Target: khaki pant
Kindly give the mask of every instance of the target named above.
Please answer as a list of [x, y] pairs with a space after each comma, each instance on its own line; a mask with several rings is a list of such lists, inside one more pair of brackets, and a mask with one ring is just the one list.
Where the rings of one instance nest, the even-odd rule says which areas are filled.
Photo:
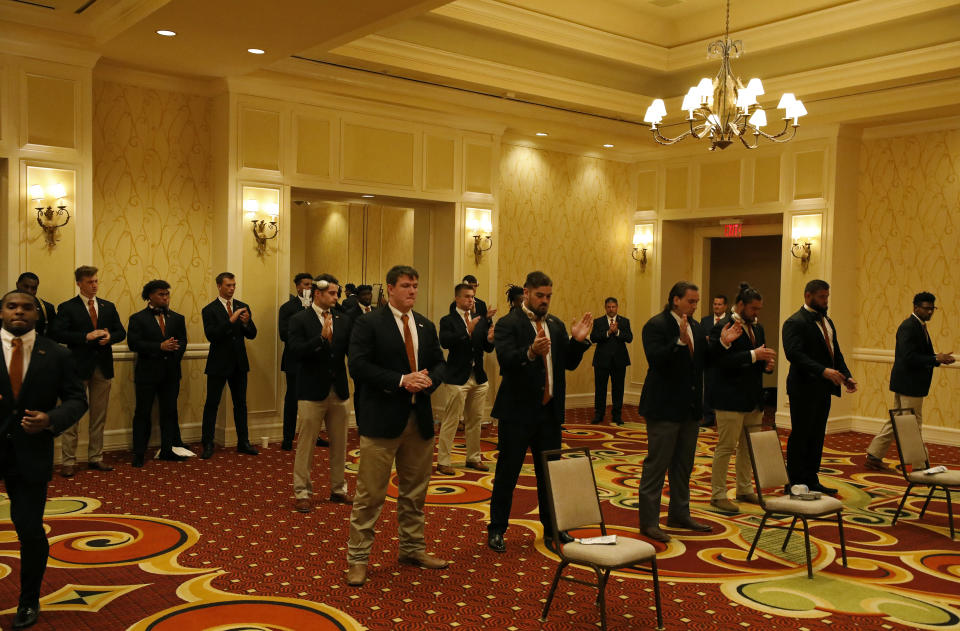
[[[93, 463], [102, 461], [103, 442], [104, 432], [112, 380], [105, 378], [99, 368], [95, 368], [91, 378], [83, 382], [88, 390], [89, 406], [88, 410], [89, 418], [88, 462]], [[72, 466], [76, 465], [76, 456], [79, 427], [79, 421], [63, 432], [61, 438], [62, 464]]]
[[443, 412], [438, 441], [438, 464], [449, 466], [451, 462], [451, 451], [460, 418], [464, 418], [464, 430], [466, 446], [466, 463], [477, 463], [481, 461], [480, 439], [482, 412], [488, 390], [488, 382], [477, 384], [472, 373], [464, 385], [443, 384], [442, 388], [447, 390], [447, 404]]
[[331, 494], [345, 494], [347, 489], [344, 472], [346, 453], [347, 413], [346, 401], [340, 399], [332, 390], [323, 401], [298, 400], [297, 412], [300, 422], [300, 431], [297, 441], [293, 475], [295, 499], [309, 499], [314, 494], [311, 475], [316, 440], [325, 422], [329, 441], [330, 486]]
[[[892, 423], [888, 419], [884, 424], [879, 432], [871, 442], [867, 450], [867, 454], [878, 459], [884, 458], [894, 438]], [[918, 428], [922, 427], [922, 408], [924, 397], [914, 397], [894, 393], [894, 409], [909, 408], [913, 408], [918, 424]]]
[[742, 495], [754, 492], [751, 486], [752, 468], [748, 448], [742, 436], [744, 429], [748, 431], [762, 424], [763, 413], [760, 409], [750, 412], [727, 411], [715, 410], [718, 435], [718, 440], [714, 455], [711, 480], [712, 484], [711, 500], [726, 499], [726, 483], [730, 457], [736, 452], [735, 472], [736, 476], [736, 495]]
[[401, 555], [411, 555], [425, 550], [423, 509], [431, 473], [433, 453], [433, 439], [425, 439], [420, 435], [415, 417], [412, 413], [403, 432], [398, 438], [372, 438], [361, 435], [359, 449], [360, 454], [356, 493], [350, 520], [350, 530], [348, 546], [348, 564], [366, 564], [374, 538], [374, 528], [382, 510], [394, 461], [396, 465], [398, 481], [397, 509], [399, 533], [399, 551]]

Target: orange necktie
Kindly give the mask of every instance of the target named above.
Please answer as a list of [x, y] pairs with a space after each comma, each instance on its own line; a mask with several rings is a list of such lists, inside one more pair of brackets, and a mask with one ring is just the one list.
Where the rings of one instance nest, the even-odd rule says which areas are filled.
[[686, 323], [687, 337], [686, 345], [692, 358], [695, 353], [692, 337], [690, 335], [690, 328], [689, 323]]
[[323, 317], [323, 323], [322, 336], [329, 344], [332, 340], [332, 329], [331, 314], [328, 310], [321, 313]]
[[416, 354], [414, 349], [411, 331], [408, 324], [409, 318], [408, 314], [403, 314], [401, 318], [404, 328], [404, 340], [407, 358], [409, 363], [411, 372], [417, 372], [417, 365]]
[[88, 306], [89, 314], [91, 318], [94, 330], [98, 329], [98, 319], [97, 312], [95, 308], [93, 299], [88, 299]]
[[233, 313], [232, 302], [232, 300], [227, 300], [226, 302], [228, 314], [229, 317], [232, 317]]
[[469, 330], [470, 312], [464, 312], [464, 316], [465, 324], [467, 326], [468, 332]]
[[163, 312], [159, 312], [161, 313], [158, 313], [158, 321], [161, 332], [162, 335], [165, 336], [165, 321], [164, 317]]
[[12, 339], [12, 348], [11, 361], [9, 371], [9, 376], [14, 399], [18, 398], [23, 380], [23, 343], [22, 339], [17, 337]]
[[[545, 370], [545, 377], [544, 392], [542, 400], [542, 405], [546, 405], [552, 397], [551, 392], [551, 387], [548, 360], [548, 355], [543, 355], [542, 358]], [[538, 337], [542, 333], [544, 333], [543, 324], [541, 320], [535, 320]]]
[[756, 340], [754, 332], [752, 326], [746, 323], [745, 327], [751, 342], [752, 347], [756, 349]]
[[827, 349], [831, 358], [831, 363], [834, 364], [834, 352], [832, 342], [828, 330], [825, 325], [823, 319], [818, 320], [818, 324], [822, 331]]

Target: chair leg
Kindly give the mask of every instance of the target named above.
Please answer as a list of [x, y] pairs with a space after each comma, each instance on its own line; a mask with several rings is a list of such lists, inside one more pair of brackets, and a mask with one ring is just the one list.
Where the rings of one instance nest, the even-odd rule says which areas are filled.
[[603, 571], [595, 567], [595, 570], [598, 576], [598, 604], [600, 612], [601, 622], [601, 630], [606, 631], [605, 593], [606, 586], [609, 575], [609, 570]]
[[922, 519], [935, 491], [937, 487], [932, 486], [923, 506], [919, 516]]
[[955, 530], [953, 518], [951, 495], [951, 491], [948, 487], [944, 486], [943, 489], [945, 493], [948, 510], [948, 515], [950, 530], [950, 537], [953, 541], [955, 534]]
[[540, 620], [545, 623], [549, 610], [550, 606], [560, 579], [563, 570], [567, 564], [567, 562], [561, 562], [554, 577]]
[[845, 540], [843, 526], [843, 522], [842, 511], [838, 511], [837, 516], [842, 558], [843, 566], [847, 568], [847, 557], [845, 547]]
[[899, 515], [902, 511], [906, 500], [909, 496], [912, 489], [914, 485], [910, 482], [903, 496], [892, 521], [892, 526], [895, 526]]
[[790, 526], [787, 531], [781, 550], [785, 551], [789, 541], [798, 518], [799, 517], [795, 516], [791, 522]]
[[804, 531], [805, 546], [806, 552], [806, 558], [808, 574], [808, 579], [813, 579], [809, 534], [809, 527], [806, 518], [801, 518]]
[[[602, 578], [604, 585], [608, 581], [611, 570], [609, 569], [605, 569], [604, 574]], [[602, 590], [598, 590], [597, 603], [600, 603], [602, 594]], [[601, 578], [598, 573], [598, 587], [601, 581], [599, 579]], [[599, 571], [596, 569], [595, 567], [595, 571]]]
[[657, 620], [657, 631], [663, 631], [663, 625], [662, 608], [657, 565], [656, 559], [655, 557], [651, 559], [651, 565], [654, 588], [655, 604]]
[[747, 561], [750, 561], [757, 545], [760, 535], [767, 519], [768, 519], [769, 515], [768, 513], [765, 513], [762, 518], [761, 522], [757, 530], [753, 541], [747, 556]]

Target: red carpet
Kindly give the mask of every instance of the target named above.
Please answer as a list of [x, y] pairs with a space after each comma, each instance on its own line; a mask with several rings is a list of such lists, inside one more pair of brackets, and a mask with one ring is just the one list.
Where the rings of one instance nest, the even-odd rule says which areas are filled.
[[[118, 470], [108, 473], [83, 470], [70, 481], [57, 476], [50, 487], [47, 524], [51, 541], [51, 563], [45, 579], [39, 629], [153, 630], [248, 629], [593, 629], [599, 621], [594, 589], [572, 584], [561, 584], [547, 623], [537, 621], [556, 562], [542, 544], [531, 463], [517, 490], [505, 554], [499, 555], [485, 548], [485, 527], [492, 473], [462, 469], [462, 441], [453, 457], [457, 476], [433, 478], [427, 509], [428, 550], [453, 562], [446, 571], [430, 571], [397, 565], [395, 504], [386, 504], [371, 559], [368, 584], [358, 590], [345, 584], [349, 507], [320, 501], [315, 512], [305, 515], [292, 511], [292, 453], [279, 450], [276, 443], [255, 458], [219, 449], [212, 460], [181, 463], [149, 462], [143, 470], [130, 468], [126, 454], [110, 454]], [[659, 553], [667, 629], [956, 629], [960, 623], [960, 543], [949, 540], [945, 502], [933, 501], [922, 523], [916, 519], [922, 500], [908, 501], [910, 512], [892, 528], [889, 523], [904, 487], [902, 477], [865, 471], [861, 463], [870, 437], [851, 433], [828, 436], [824, 462], [827, 484], [841, 487], [850, 567], [840, 565], [836, 523], [812, 527], [815, 579], [806, 579], [801, 537], [794, 537], [785, 553], [780, 553], [783, 531], [764, 531], [760, 557], [747, 564], [745, 556], [759, 519], [757, 507], [743, 505], [744, 514], [726, 517], [709, 509], [709, 476], [715, 432], [702, 431], [692, 490], [695, 517], [714, 526], [713, 533], [670, 532], [675, 539]], [[627, 414], [625, 427], [586, 425], [593, 410], [571, 410], [564, 442], [592, 447], [607, 520], [623, 536], [636, 536], [635, 491], [646, 446], [643, 425]], [[652, 628], [655, 624], [649, 577], [622, 573], [607, 587], [609, 629]], [[0, 597], [5, 606], [0, 625], [9, 629], [18, 593], [18, 546], [9, 521], [2, 521], [0, 537]], [[321, 498], [327, 497], [326, 452], [318, 449], [314, 480]], [[960, 449], [931, 445], [931, 459], [948, 464], [960, 461]], [[485, 458], [494, 464], [495, 437], [484, 431]], [[7, 517], [8, 504], [0, 504], [0, 520]]]

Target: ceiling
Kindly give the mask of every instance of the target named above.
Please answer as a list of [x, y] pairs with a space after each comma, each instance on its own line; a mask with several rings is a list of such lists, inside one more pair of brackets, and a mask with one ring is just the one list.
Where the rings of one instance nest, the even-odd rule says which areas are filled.
[[[454, 0], [285, 0], [281, 2], [243, 0], [0, 0], [0, 43], [44, 39], [75, 51], [86, 51], [111, 64], [199, 79], [243, 77], [252, 73], [297, 74], [352, 73], [399, 86], [402, 82], [440, 94], [462, 93], [490, 100], [493, 111], [531, 105], [544, 115], [521, 115], [508, 122], [508, 134], [533, 138], [536, 130], [562, 141], [563, 124], [547, 130], [552, 119], [569, 121], [571, 111], [599, 121], [640, 121], [651, 98], [666, 98], [668, 111], [677, 112], [680, 97], [702, 77], [716, 74], [719, 62], [707, 59], [706, 46], [723, 34], [727, 6], [720, 0]], [[745, 81], [754, 76], [763, 78], [769, 102], [790, 90], [805, 101], [813, 123], [867, 125], [960, 113], [960, 0], [733, 0], [729, 15], [731, 38], [743, 40], [744, 55], [732, 65]], [[176, 31], [175, 38], [156, 35], [158, 28]], [[246, 52], [253, 47], [266, 51], [260, 56]]]

